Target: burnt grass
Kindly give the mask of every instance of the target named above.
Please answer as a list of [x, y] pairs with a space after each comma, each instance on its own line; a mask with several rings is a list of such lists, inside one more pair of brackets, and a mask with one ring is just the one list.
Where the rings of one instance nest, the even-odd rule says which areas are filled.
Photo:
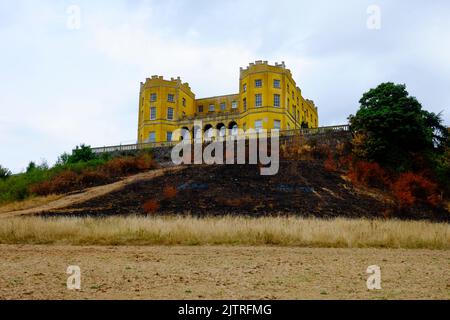
[[[420, 220], [449, 221], [449, 213], [443, 209], [418, 208], [400, 213], [386, 202], [357, 192], [350, 183], [345, 180], [337, 173], [327, 172], [320, 161], [281, 161], [278, 174], [271, 176], [261, 176], [258, 165], [191, 165], [180, 171], [170, 173], [145, 181], [136, 182], [120, 190], [64, 209], [44, 213], [44, 216], [88, 216], [101, 217], [117, 215], [187, 215], [200, 217], [209, 216], [238, 215], [258, 217], [292, 215], [306, 217], [333, 218], [337, 217], [356, 218], [384, 218], [387, 212], [395, 218]], [[146, 213], [142, 206], [149, 200], [158, 201], [159, 207], [154, 212]], [[167, 196], [166, 188], [176, 189], [176, 195]]]

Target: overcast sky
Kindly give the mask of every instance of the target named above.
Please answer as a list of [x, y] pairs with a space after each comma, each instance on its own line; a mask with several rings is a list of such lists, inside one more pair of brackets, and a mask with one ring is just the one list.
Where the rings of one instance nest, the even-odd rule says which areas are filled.
[[[337, 1], [266, 1], [198, 0], [120, 1], [0, 0], [0, 164], [16, 172], [23, 170], [29, 162], [46, 159], [51, 165], [60, 154], [81, 143], [97, 146], [135, 142], [137, 133], [139, 83], [154, 74], [162, 75], [166, 78], [179, 76], [190, 85], [198, 98], [238, 92], [239, 69], [256, 60], [267, 60], [271, 63], [285, 61], [306, 98], [313, 99], [318, 107], [320, 125], [344, 124], [349, 114], [355, 113], [362, 93], [382, 82], [389, 81], [406, 84], [411, 95], [416, 96], [426, 109], [435, 112], [444, 111], [445, 124], [450, 125], [450, 2], [398, 0], [380, 1], [351, 0]], [[377, 21], [375, 11], [367, 9], [376, 4], [381, 11], [380, 29], [367, 28], [367, 21]]]

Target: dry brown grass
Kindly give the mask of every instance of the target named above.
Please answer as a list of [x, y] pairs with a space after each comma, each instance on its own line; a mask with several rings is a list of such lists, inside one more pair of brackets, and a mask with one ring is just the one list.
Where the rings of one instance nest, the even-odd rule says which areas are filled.
[[259, 218], [229, 217], [215, 217], [198, 219], [190, 217], [122, 217], [100, 218], [51, 218], [27, 217], [0, 220], [0, 244], [61, 244], [84, 245], [267, 245], [313, 247], [356, 248], [372, 247], [377, 248], [407, 248], [450, 249], [450, 224], [389, 220], [350, 220], [341, 218], [332, 220], [309, 219], [290, 217], [286, 218], [276, 217]]
[[53, 201], [60, 199], [63, 195], [50, 195], [46, 196], [42, 196], [34, 197], [21, 201], [17, 201], [2, 205], [0, 205], [0, 214], [2, 213], [28, 209], [44, 205]]

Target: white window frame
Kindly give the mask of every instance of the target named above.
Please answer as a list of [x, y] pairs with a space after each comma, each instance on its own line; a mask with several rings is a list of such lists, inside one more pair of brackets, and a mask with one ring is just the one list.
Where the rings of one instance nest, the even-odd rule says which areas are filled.
[[[167, 131], [166, 134], [166, 141], [168, 142], [172, 141], [173, 132], [169, 131]], [[170, 139], [169, 137], [170, 134]]]
[[262, 94], [255, 94], [255, 107], [262, 107], [263, 101], [262, 102], [263, 98], [262, 100]]
[[[150, 102], [154, 102], [157, 101], [157, 93], [151, 93], [150, 96]], [[153, 98], [154, 96], [154, 100]]]
[[167, 119], [170, 120], [174, 120], [174, 108], [170, 107], [168, 107], [167, 110]]
[[173, 94], [168, 94], [167, 98], [168, 102], [172, 102], [171, 103], [175, 102], [175, 95]]
[[238, 104], [237, 101], [233, 101], [232, 104], [232, 109], [237, 109], [238, 108]]
[[262, 79], [256, 79], [255, 82], [255, 88], [261, 88], [263, 86], [262, 83]]
[[215, 104], [210, 104], [208, 107], [208, 111], [211, 112], [215, 112]]
[[226, 104], [227, 103], [224, 102], [220, 103], [220, 109], [221, 111], [225, 111], [226, 109]]
[[150, 120], [156, 120], [157, 116], [157, 108], [153, 106], [151, 107], [150, 108]]
[[[281, 88], [281, 80], [277, 79], [274, 79], [273, 82], [273, 87], [279, 89]], [[277, 84], [279, 85], [276, 85]]]
[[278, 94], [274, 94], [274, 107], [280, 107], [281, 103], [281, 96]]

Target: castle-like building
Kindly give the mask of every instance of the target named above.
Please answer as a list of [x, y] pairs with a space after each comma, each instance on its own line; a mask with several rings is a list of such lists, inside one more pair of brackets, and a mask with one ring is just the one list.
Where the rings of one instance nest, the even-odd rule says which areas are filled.
[[[246, 69], [240, 68], [239, 93], [227, 95], [196, 99], [188, 83], [183, 83], [180, 78], [166, 80], [159, 76], [153, 76], [140, 85], [138, 132], [138, 143], [173, 141], [173, 131], [183, 128], [191, 133], [191, 138], [195, 135], [202, 129], [207, 138], [211, 128], [218, 129], [221, 135], [236, 134], [237, 129], [266, 129], [293, 130], [303, 128], [318, 128], [318, 113], [313, 101], [304, 98], [301, 91], [292, 77], [291, 71], [285, 67], [285, 63], [270, 65], [265, 61], [252, 62]], [[202, 120], [202, 128], [194, 128], [195, 120]]]

